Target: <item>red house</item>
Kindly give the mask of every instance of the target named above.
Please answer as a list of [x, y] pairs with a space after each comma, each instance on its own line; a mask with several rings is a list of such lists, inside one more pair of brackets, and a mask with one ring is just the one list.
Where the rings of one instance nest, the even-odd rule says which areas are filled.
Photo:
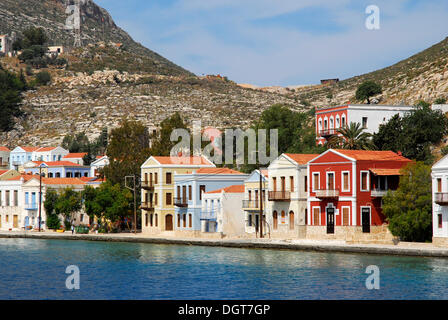
[[335, 234], [335, 228], [348, 229], [353, 226], [362, 227], [362, 233], [370, 233], [371, 226], [382, 226], [385, 221], [385, 217], [382, 212], [382, 197], [386, 195], [387, 191], [398, 189], [400, 170], [412, 161], [391, 151], [334, 150], [330, 149], [315, 158], [308, 163], [308, 175], [310, 182], [308, 198], [308, 209], [307, 226], [326, 226], [326, 234]]

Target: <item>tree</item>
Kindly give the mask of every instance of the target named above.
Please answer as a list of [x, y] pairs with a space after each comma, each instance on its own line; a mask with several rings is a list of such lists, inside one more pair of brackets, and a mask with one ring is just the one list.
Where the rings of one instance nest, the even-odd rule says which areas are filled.
[[124, 185], [125, 176], [134, 175], [139, 175], [141, 165], [147, 160], [150, 155], [149, 140], [149, 136], [147, 128], [139, 122], [126, 120], [122, 121], [121, 126], [112, 130], [110, 136], [110, 140], [107, 149], [107, 154], [109, 158], [109, 165], [104, 168], [104, 173], [108, 181], [114, 184]]
[[430, 241], [432, 236], [432, 190], [431, 167], [420, 162], [409, 165], [403, 169], [403, 176], [401, 177], [398, 189], [394, 192], [389, 192], [383, 199], [383, 211], [389, 223], [389, 228], [393, 235], [399, 237], [404, 241], [416, 241], [421, 242]]
[[65, 226], [69, 228], [73, 223], [74, 218], [74, 214], [82, 209], [82, 194], [73, 190], [72, 188], [67, 188], [62, 191], [59, 196], [54, 206], [56, 212], [62, 215], [64, 219]]
[[32, 46], [43, 46], [47, 43], [48, 39], [43, 28], [39, 27], [40, 28], [31, 27], [23, 31], [24, 38], [22, 44], [23, 44], [23, 48], [28, 48]]
[[55, 206], [58, 200], [59, 196], [55, 190], [51, 188], [49, 188], [46, 192], [45, 197], [44, 206], [46, 214], [46, 224], [49, 229], [59, 229], [60, 225], [60, 220], [58, 214], [57, 215]]
[[153, 140], [151, 151], [151, 154], [161, 156], [170, 156], [171, 149], [181, 140], [172, 142], [170, 138], [173, 130], [178, 129], [183, 129], [188, 130], [186, 125], [178, 112], [177, 112], [170, 117], [163, 120], [160, 125], [160, 129], [155, 137], [151, 137]]
[[356, 92], [356, 99], [360, 101], [364, 101], [367, 100], [367, 103], [370, 104], [370, 98], [374, 96], [382, 93], [382, 86], [372, 81], [365, 81], [365, 82], [361, 84], [358, 88]]
[[446, 99], [445, 97], [441, 97], [437, 98], [434, 102], [434, 104], [438, 105], [439, 104], [445, 104], [447, 100]]
[[396, 152], [403, 151], [403, 121], [399, 114], [395, 114], [386, 124], [381, 124], [377, 133], [374, 134], [372, 140], [374, 144], [378, 150], [390, 150]]
[[440, 143], [448, 133], [448, 120], [444, 114], [439, 110], [433, 110], [428, 106], [423, 104], [423, 106], [416, 106], [412, 111], [401, 118], [397, 115], [392, 118], [385, 124], [380, 126], [378, 133], [374, 134], [373, 141], [377, 149], [382, 150], [391, 150], [396, 152], [401, 151], [405, 157], [430, 164], [433, 160], [433, 156], [431, 152], [431, 147]]
[[86, 187], [83, 192], [83, 197], [85, 210], [91, 219], [97, 217], [101, 223], [105, 223], [107, 225], [106, 230], [109, 231], [108, 222], [117, 222], [130, 215], [130, 209], [133, 202], [133, 197], [129, 190], [122, 188], [119, 184], [113, 185], [108, 181], [108, 182], [101, 184], [96, 190], [90, 186]]
[[9, 131], [13, 128], [14, 124], [14, 117], [19, 117], [22, 113], [20, 109], [20, 105], [22, 101], [21, 93], [25, 90], [26, 84], [21, 81], [19, 77], [12, 73], [6, 70], [0, 65], [0, 115], [1, 113], [0, 122], [0, 131]]
[[364, 128], [362, 128], [360, 123], [355, 123], [351, 122], [349, 126], [338, 129], [337, 132], [342, 136], [335, 135], [330, 139], [329, 144], [330, 147], [340, 147], [344, 149], [355, 150], [369, 150], [375, 148], [372, 142], [370, 133], [364, 132]]

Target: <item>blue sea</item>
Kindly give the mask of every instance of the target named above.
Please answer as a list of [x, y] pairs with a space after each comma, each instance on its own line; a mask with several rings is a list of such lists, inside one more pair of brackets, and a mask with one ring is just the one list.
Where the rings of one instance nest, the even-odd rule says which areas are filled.
[[[324, 299], [448, 299], [448, 259], [311, 252], [207, 247], [146, 244], [24, 239], [0, 239], [0, 299], [43, 299], [47, 300], [62, 299], [119, 299], [213, 299], [224, 300], [241, 299], [245, 300]], [[366, 286], [366, 268], [372, 265], [379, 267], [379, 290], [369, 290]], [[79, 267], [79, 290], [71, 290], [66, 287], [66, 268], [72, 265]]]

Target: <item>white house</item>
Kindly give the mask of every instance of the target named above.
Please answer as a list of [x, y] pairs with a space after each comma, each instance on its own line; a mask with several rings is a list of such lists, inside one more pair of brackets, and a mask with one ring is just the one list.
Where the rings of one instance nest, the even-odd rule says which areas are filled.
[[201, 215], [201, 231], [213, 233], [214, 232], [220, 233], [224, 236], [237, 237], [244, 235], [245, 231], [245, 220], [242, 212], [242, 203], [244, 196], [244, 185], [235, 185], [213, 191], [203, 193]]
[[0, 146], [0, 169], [5, 169], [9, 168], [9, 163], [10, 155], [11, 151], [6, 147], [2, 146]]
[[31, 147], [19, 146], [15, 148], [10, 152], [10, 169], [20, 170], [18, 169], [23, 166], [26, 162], [34, 160], [33, 159], [33, 152], [41, 148], [37, 147]]
[[99, 156], [95, 161], [91, 163], [90, 168], [91, 166], [91, 177], [94, 177], [98, 175], [100, 169], [104, 168], [105, 166], [109, 165], [109, 158], [106, 156]]
[[7, 35], [0, 35], [0, 53], [7, 55], [11, 52], [12, 52], [12, 39]]
[[391, 118], [397, 114], [403, 116], [415, 108], [412, 106], [403, 106], [367, 104], [347, 104], [347, 105], [327, 107], [316, 109], [315, 115], [316, 129], [316, 139], [318, 144], [323, 144], [331, 138], [331, 136], [338, 134], [337, 130], [346, 126], [352, 122], [361, 124], [365, 132], [372, 134], [378, 132], [380, 125], [388, 122]]
[[433, 243], [436, 245], [448, 246], [448, 156], [446, 156], [433, 165], [432, 170], [432, 178], [433, 220]]
[[61, 147], [41, 147], [33, 152], [32, 156], [32, 160], [35, 161], [51, 161], [53, 162], [62, 160], [62, 158], [69, 154], [69, 151]]
[[[0, 230], [10, 230], [14, 231], [28, 229], [37, 229], [39, 224], [39, 197], [40, 183], [39, 176], [28, 174], [24, 174], [5, 180], [0, 180]], [[69, 187], [76, 191], [81, 192], [87, 183], [77, 178], [42, 178], [41, 229], [46, 230], [46, 214], [44, 204], [46, 192], [49, 188], [57, 190], [61, 190]], [[89, 217], [81, 211], [74, 216], [74, 225], [85, 224], [89, 224]]]
[[82, 166], [84, 165], [84, 157], [88, 154], [86, 153], [70, 153], [68, 154], [61, 159], [64, 161], [69, 161]]

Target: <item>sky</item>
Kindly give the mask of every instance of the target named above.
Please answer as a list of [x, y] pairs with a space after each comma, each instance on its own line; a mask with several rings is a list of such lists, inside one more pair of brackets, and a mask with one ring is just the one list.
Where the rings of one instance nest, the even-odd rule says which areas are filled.
[[[99, 5], [109, 11], [117, 25], [126, 31], [138, 42], [197, 75], [210, 74], [221, 74], [238, 83], [247, 83], [260, 86], [281, 86], [314, 84], [319, 83], [321, 79], [336, 78], [344, 79], [386, 67], [423, 50], [441, 41], [448, 36], [448, 0], [224, 0], [93, 0]], [[367, 18], [371, 23], [372, 12], [366, 13], [368, 5], [375, 5], [379, 10], [379, 29], [369, 30], [366, 26]]]

